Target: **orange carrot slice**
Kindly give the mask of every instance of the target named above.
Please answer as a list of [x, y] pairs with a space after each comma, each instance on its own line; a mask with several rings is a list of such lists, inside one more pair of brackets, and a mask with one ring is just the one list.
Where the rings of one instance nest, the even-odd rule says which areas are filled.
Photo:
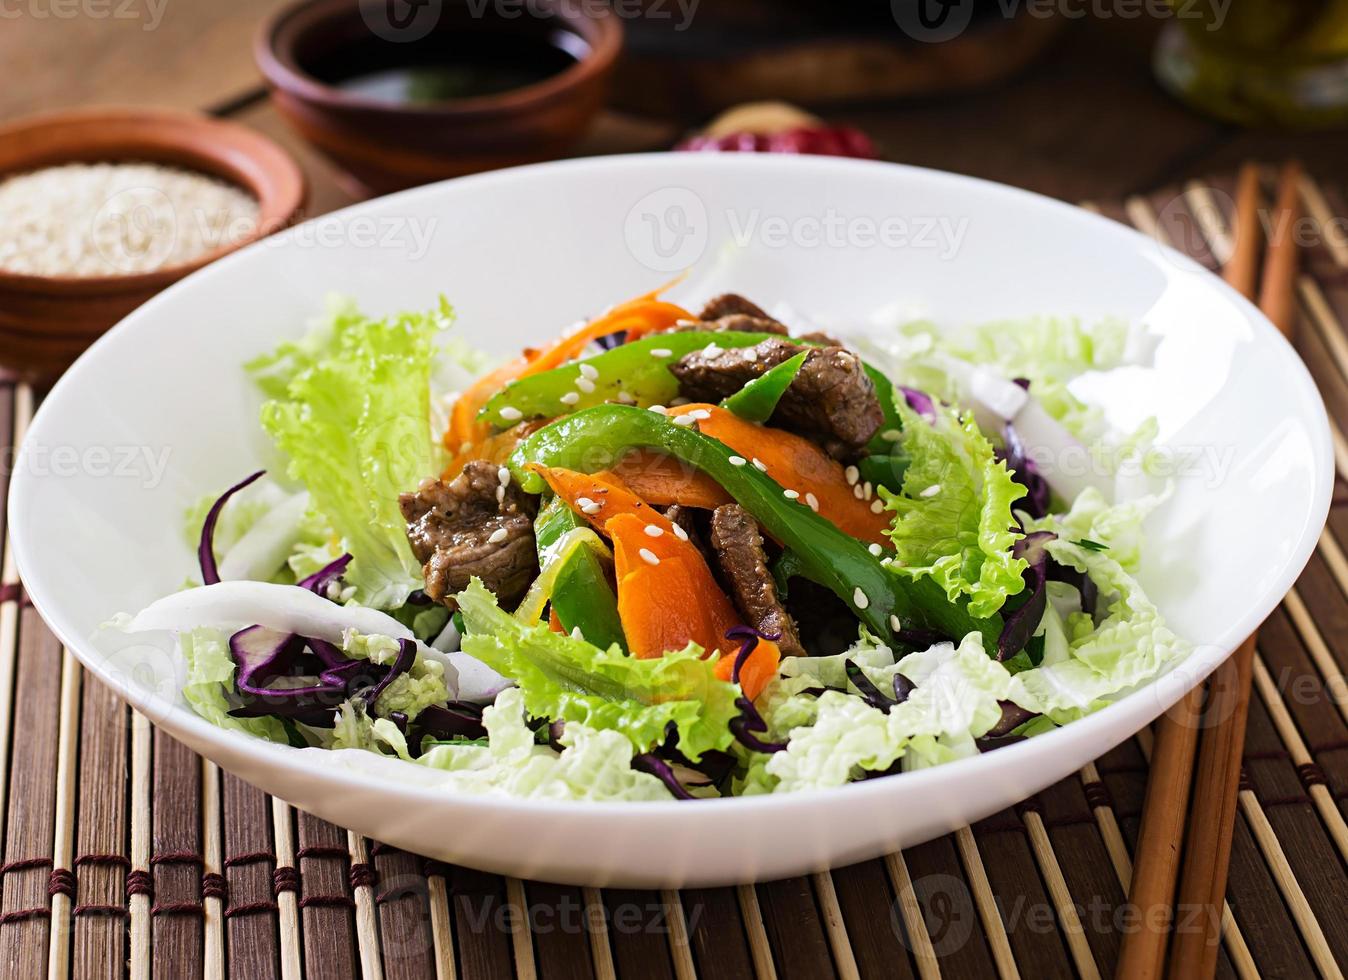
[[846, 478], [844, 467], [811, 441], [786, 431], [749, 422], [718, 406], [709, 404], [691, 404], [679, 407], [681, 413], [707, 412], [709, 417], [696, 422], [700, 432], [722, 442], [742, 457], [763, 464], [768, 474], [785, 488], [798, 492], [802, 502], [813, 500], [818, 506], [818, 512], [845, 533], [862, 540], [889, 546], [885, 532], [889, 529], [891, 516], [882, 509], [877, 513], [874, 508], [875, 497], [867, 501]]
[[607, 523], [618, 515], [634, 515], [646, 523], [653, 524], [672, 537], [674, 528], [671, 522], [609, 473], [587, 474], [559, 467], [547, 467], [540, 464], [529, 464], [528, 468], [542, 476], [554, 493], [601, 532], [607, 533]]
[[609, 471], [638, 496], [650, 504], [661, 506], [676, 504], [694, 508], [711, 509], [733, 501], [730, 496], [712, 477], [677, 458], [654, 451], [638, 450], [627, 454]]
[[673, 326], [678, 320], [691, 318], [691, 314], [680, 306], [657, 299], [658, 295], [681, 280], [681, 276], [648, 293], [617, 305], [603, 315], [559, 339], [547, 348], [531, 350], [484, 376], [467, 389], [454, 404], [444, 441], [447, 449], [458, 455], [463, 444], [485, 439], [490, 429], [476, 418], [483, 405], [508, 382], [555, 368], [576, 357], [595, 339], [623, 329], [636, 336]]

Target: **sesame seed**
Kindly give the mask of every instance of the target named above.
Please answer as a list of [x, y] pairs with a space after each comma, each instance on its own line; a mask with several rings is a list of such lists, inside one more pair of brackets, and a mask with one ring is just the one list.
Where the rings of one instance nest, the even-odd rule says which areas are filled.
[[729, 459], [730, 464], [737, 467], [745, 466], [747, 461], [742, 457], [737, 455], [731, 455]]
[[498, 468], [497, 476], [499, 484], [503, 487], [510, 485], [511, 475], [509, 468], [503, 465]]
[[599, 372], [592, 364], [582, 363], [579, 366], [579, 371], [582, 376], [590, 380], [596, 380], [599, 376]]
[[637, 399], [631, 394], [624, 390], [620, 390], [617, 396], [617, 399], [619, 403], [631, 405], [636, 403]]
[[868, 550], [873, 556], [877, 557], [881, 556], [883, 549], [878, 543], [872, 543], [868, 546]]
[[600, 511], [603, 506], [603, 502], [593, 502], [582, 508], [583, 512], [588, 515], [592, 515]]
[[857, 587], [854, 592], [853, 599], [854, 604], [859, 610], [863, 610], [869, 607], [869, 599], [860, 587]]
[[860, 477], [860, 472], [857, 466], [853, 465], [848, 465], [845, 470], [845, 477], [849, 485], [852, 486], [856, 484]]
[[660, 559], [653, 552], [645, 548], [641, 548], [638, 553], [641, 558], [647, 563], [653, 566], [660, 564]]
[[859, 484], [853, 484], [853, 494], [855, 498], [859, 500], [863, 498], [863, 487]]
[[593, 502], [590, 498], [583, 496], [577, 497], [575, 502], [577, 506], [583, 509], [587, 506], [591, 505]]
[[496, 490], [496, 499], [499, 505], [504, 502], [506, 488], [503, 486], [498, 486]]
[[870, 501], [874, 494], [874, 489], [872, 483], [868, 481], [864, 483], [864, 499]]
[[877, 498], [871, 505], [871, 513], [880, 514], [884, 509], [883, 502]]
[[585, 638], [579, 626], [574, 626], [570, 634], [572, 639], [584, 642]]
[[710, 419], [711, 414], [708, 410], [702, 409], [696, 409], [689, 413], [695, 420], [705, 420]]
[[941, 491], [941, 484], [934, 484], [920, 492], [920, 496], [924, 498], [929, 498], [935, 496]]
[[792, 500], [797, 500], [800, 496], [799, 492], [793, 489], [787, 489], [782, 492], [786, 498]]
[[817, 497], [812, 492], [808, 492], [805, 496], [805, 500], [808, 506], [816, 513], [819, 511], [819, 503]]
[[679, 524], [675, 523], [672, 525], [673, 535], [681, 541], [687, 542], [689, 539], [687, 532]]
[[755, 362], [758, 360], [759, 354], [755, 348], [751, 347], [743, 349], [743, 355], [745, 359], [751, 362]]
[[677, 425], [684, 426], [690, 426], [695, 420], [691, 414], [681, 414], [674, 417], [672, 421]]
[[697, 326], [697, 321], [686, 318], [681, 318], [676, 321], [676, 326], [684, 327]]
[[902, 629], [901, 621], [897, 615], [892, 614], [889, 618], [889, 623], [893, 631], [898, 632]]
[[508, 533], [507, 529], [503, 528], [498, 528], [491, 533], [487, 539], [489, 544], [498, 544], [506, 540]]
[[648, 411], [654, 412], [658, 414], [664, 414], [666, 410], [665, 406], [657, 404], [648, 407]]
[[767, 472], [768, 467], [762, 461], [755, 457], [751, 459], [752, 465], [760, 471], [763, 472]]
[[578, 403], [580, 399], [580, 394], [577, 392], [568, 392], [560, 397], [560, 402], [565, 405], [574, 405]]
[[703, 350], [703, 354], [709, 357], [714, 357], [722, 353], [723, 349], [714, 341], [706, 345], [706, 346]]
[[886, 429], [881, 434], [881, 438], [891, 442], [898, 441], [901, 437], [901, 433], [899, 430], [891, 429]]
[[658, 358], [666, 358], [672, 356], [673, 352], [667, 348], [655, 348], [650, 351], [651, 356]]
[[575, 382], [575, 386], [581, 391], [587, 393], [593, 393], [596, 387], [593, 381], [584, 377], [578, 377]]
[[507, 421], [517, 421], [523, 418], [523, 414], [519, 409], [512, 406], [505, 406], [500, 409], [499, 414], [501, 418]]
[[659, 525], [649, 524], [644, 529], [646, 535], [652, 537], [659, 537], [663, 535], [664, 531]]

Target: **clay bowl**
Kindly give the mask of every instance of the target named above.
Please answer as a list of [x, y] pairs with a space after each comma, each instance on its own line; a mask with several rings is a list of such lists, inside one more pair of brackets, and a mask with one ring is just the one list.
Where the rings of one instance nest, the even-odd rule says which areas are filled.
[[[390, 11], [400, 9], [382, 0], [304, 0], [280, 11], [257, 35], [254, 55], [271, 89], [273, 103], [291, 127], [345, 171], [361, 193], [377, 194], [470, 173], [558, 157], [582, 135], [604, 102], [607, 81], [622, 46], [621, 22], [601, 5], [536, 0], [519, 8], [452, 0], [409, 8], [408, 23], [390, 21]], [[334, 76], [354, 63], [386, 69], [424, 64], [430, 58], [452, 68], [454, 51], [489, 50], [509, 57], [518, 51], [546, 51], [550, 47], [566, 53], [565, 67], [529, 83], [488, 94], [412, 102], [389, 101], [343, 87]]]
[[305, 181], [295, 161], [272, 141], [244, 127], [189, 113], [145, 108], [105, 108], [62, 112], [25, 118], [0, 127], [0, 178], [49, 166], [77, 162], [143, 162], [170, 165], [219, 177], [240, 186], [259, 201], [259, 220], [253, 232], [232, 236], [217, 248], [189, 261], [145, 272], [103, 276], [39, 276], [0, 271], [0, 368], [39, 384], [54, 379], [99, 336], [158, 291], [217, 258], [292, 222], [305, 201]]

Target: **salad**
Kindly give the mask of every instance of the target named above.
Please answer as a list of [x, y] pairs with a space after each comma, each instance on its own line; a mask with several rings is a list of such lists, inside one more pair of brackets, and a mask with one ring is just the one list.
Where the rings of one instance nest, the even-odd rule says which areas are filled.
[[275, 447], [275, 463], [203, 498], [186, 516], [200, 571], [185, 588], [109, 625], [126, 632], [171, 631], [185, 665], [184, 699], [211, 723], [301, 750], [389, 760], [407, 776], [454, 792], [588, 800], [685, 800], [825, 788], [967, 757], [1067, 724], [1154, 678], [1188, 652], [1137, 583], [1145, 519], [1167, 493], [1149, 474], [1155, 423], [1121, 434], [1078, 394], [1079, 378], [1149, 361], [1152, 338], [1136, 326], [1041, 318], [942, 331], [925, 322], [891, 323], [851, 347], [780, 306], [771, 314], [738, 294], [718, 295], [694, 314], [653, 291], [495, 367], [452, 334], [453, 308], [376, 319], [339, 300], [308, 334], [245, 366], [265, 398], [259, 422]]

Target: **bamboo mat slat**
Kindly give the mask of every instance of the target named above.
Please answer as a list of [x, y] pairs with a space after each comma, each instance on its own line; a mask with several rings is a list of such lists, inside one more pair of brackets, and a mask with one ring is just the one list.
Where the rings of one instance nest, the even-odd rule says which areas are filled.
[[[6, 549], [0, 600], [0, 974], [7, 978], [328, 978], [474, 980], [689, 978], [1066, 977], [1112, 975], [1128, 918], [1125, 896], [1146, 782], [1150, 735], [1145, 731], [1036, 797], [954, 834], [878, 860], [811, 876], [736, 888], [647, 891], [579, 888], [510, 879], [431, 861], [361, 837], [293, 809], [202, 761], [85, 676], [26, 603]], [[1218, 974], [1225, 977], [1338, 975], [1348, 953], [1348, 587], [1348, 484], [1342, 481], [1319, 547], [1292, 593], [1261, 630]], [[1296, 343], [1333, 415], [1341, 478], [1348, 472], [1348, 242], [1329, 233], [1310, 245], [1299, 290], [1302, 320]], [[1231, 179], [1223, 177], [1095, 207], [1217, 268], [1229, 248]], [[1302, 203], [1319, 228], [1341, 228], [1348, 203], [1338, 188], [1306, 179]], [[26, 387], [0, 386], [0, 440], [11, 446], [21, 437], [34, 401]]]

